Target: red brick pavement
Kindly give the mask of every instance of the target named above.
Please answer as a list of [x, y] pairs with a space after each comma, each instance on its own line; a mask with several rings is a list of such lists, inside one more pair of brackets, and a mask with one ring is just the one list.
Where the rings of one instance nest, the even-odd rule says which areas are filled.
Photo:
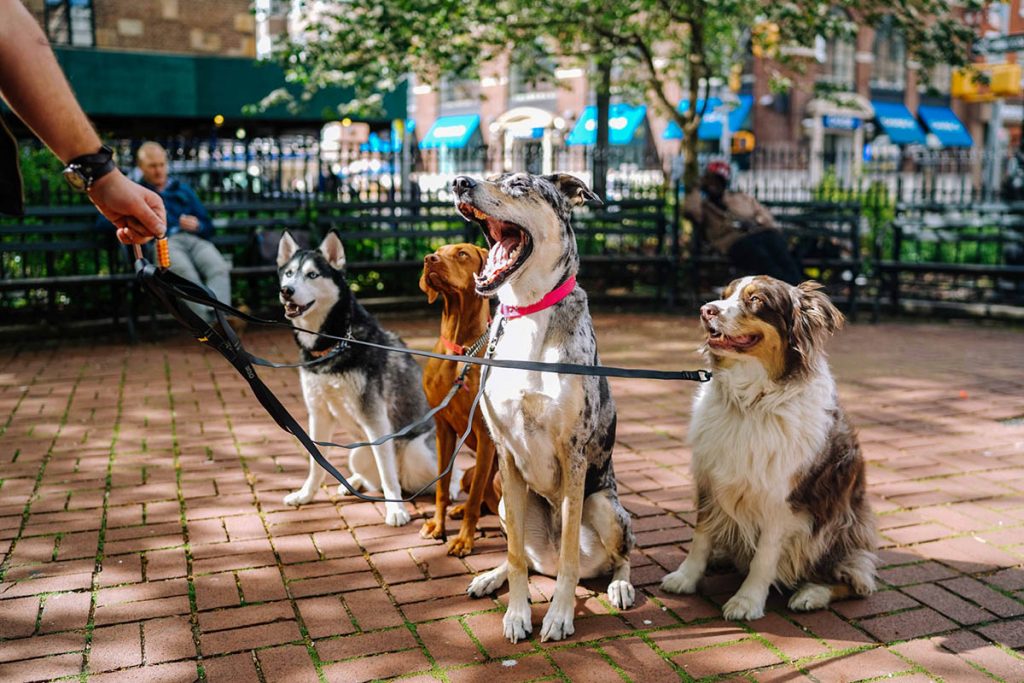
[[[484, 518], [477, 553], [463, 560], [447, 557], [441, 544], [418, 538], [418, 522], [397, 530], [382, 525], [382, 507], [322, 493], [316, 502], [297, 511], [284, 507], [280, 498], [303, 481], [306, 460], [293, 438], [277, 430], [226, 362], [186, 338], [132, 347], [68, 343], [3, 350], [0, 359], [0, 680], [223, 681], [353, 681], [400, 676], [412, 681], [633, 680], [849, 681], [889, 677], [905, 681], [1024, 680], [1024, 337], [1019, 330], [964, 324], [861, 324], [848, 327], [833, 343], [832, 357], [844, 401], [860, 429], [883, 540], [880, 593], [810, 614], [790, 614], [781, 595], [772, 594], [766, 618], [747, 624], [722, 621], [720, 606], [739, 582], [731, 573], [708, 578], [699, 596], [673, 596], [658, 591], [657, 582], [685, 556], [694, 521], [685, 437], [693, 385], [613, 379], [620, 417], [616, 464], [622, 498], [633, 515], [639, 543], [633, 561], [639, 604], [620, 614], [606, 602], [600, 581], [580, 587], [576, 635], [566, 642], [509, 644], [500, 633], [504, 595], [474, 601], [463, 594], [471, 575], [499, 563], [505, 545], [493, 517]], [[611, 365], [697, 368], [695, 321], [664, 316], [597, 315], [603, 359]], [[245, 339], [260, 354], [286, 359], [295, 356], [288, 334], [251, 331]], [[294, 370], [261, 373], [296, 415], [304, 415]], [[414, 346], [430, 346], [436, 322], [389, 319]], [[532, 578], [536, 625], [552, 592], [551, 578]], [[431, 513], [432, 498], [414, 504], [418, 518]]]

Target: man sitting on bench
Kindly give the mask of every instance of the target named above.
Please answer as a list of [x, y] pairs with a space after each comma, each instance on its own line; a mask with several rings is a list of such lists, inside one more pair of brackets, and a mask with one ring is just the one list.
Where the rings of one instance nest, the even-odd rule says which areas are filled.
[[[136, 163], [142, 174], [141, 184], [160, 195], [164, 202], [167, 214], [167, 233], [171, 264], [171, 271], [187, 279], [205, 284], [220, 302], [231, 304], [230, 264], [208, 238], [213, 234], [212, 221], [194, 191], [185, 183], [168, 175], [167, 153], [160, 144], [150, 141], [142, 144], [136, 153]], [[210, 322], [214, 321], [213, 309], [191, 302], [187, 302], [194, 312]]]
[[684, 211], [696, 230], [702, 230], [706, 240], [741, 270], [741, 275], [768, 275], [795, 285], [804, 280], [801, 268], [789, 252], [785, 239], [770, 212], [753, 197], [747, 194], [728, 190], [731, 177], [731, 167], [724, 161], [709, 162], [701, 179], [699, 189], [689, 190], [685, 198]]

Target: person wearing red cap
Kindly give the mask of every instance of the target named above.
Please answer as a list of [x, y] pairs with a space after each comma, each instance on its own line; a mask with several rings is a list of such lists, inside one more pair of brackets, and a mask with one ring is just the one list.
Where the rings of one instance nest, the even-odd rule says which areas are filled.
[[695, 228], [703, 231], [704, 238], [718, 251], [727, 256], [734, 265], [741, 269], [741, 275], [768, 275], [795, 285], [804, 280], [803, 271], [789, 251], [784, 237], [770, 212], [753, 197], [745, 193], [730, 191], [731, 169], [726, 161], [712, 161], [707, 164], [698, 189], [687, 191], [683, 211]]

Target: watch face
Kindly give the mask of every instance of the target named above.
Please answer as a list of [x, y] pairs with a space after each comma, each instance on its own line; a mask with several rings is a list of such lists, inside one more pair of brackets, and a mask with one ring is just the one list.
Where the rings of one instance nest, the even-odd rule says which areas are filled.
[[63, 171], [63, 175], [68, 184], [77, 191], [85, 191], [88, 186], [88, 180], [80, 171], [74, 168], [65, 168]]

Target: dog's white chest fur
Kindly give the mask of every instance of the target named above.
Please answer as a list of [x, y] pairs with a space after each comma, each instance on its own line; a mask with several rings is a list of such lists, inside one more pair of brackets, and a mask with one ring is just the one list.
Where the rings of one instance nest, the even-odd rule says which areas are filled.
[[826, 373], [818, 373], [811, 382], [786, 385], [772, 382], [764, 376], [759, 366], [748, 364], [717, 373], [712, 382], [702, 388], [696, 397], [690, 437], [694, 452], [693, 473], [711, 485], [716, 500], [727, 514], [742, 525], [788, 514], [787, 497], [792, 488], [793, 478], [808, 465], [824, 446], [832, 420], [829, 412], [835, 408], [834, 384]]
[[[550, 373], [542, 373], [494, 367], [491, 371], [485, 386], [484, 414], [496, 445], [514, 456], [517, 468], [530, 488], [549, 499], [556, 499], [560, 492], [561, 474], [555, 445], [565, 442], [563, 432], [576, 421], [582, 406], [582, 385], [578, 378]], [[562, 360], [556, 348], [545, 347], [543, 342], [549, 316], [546, 311], [529, 317], [507, 321], [505, 331], [496, 348], [495, 358], [503, 360], [525, 360], [555, 362]]]
[[365, 390], [365, 376], [360, 373], [320, 374], [300, 369], [300, 377], [304, 397], [308, 405], [314, 403], [326, 406], [333, 417], [355, 430], [361, 437], [365, 434], [360, 425], [363, 421], [361, 396]]

